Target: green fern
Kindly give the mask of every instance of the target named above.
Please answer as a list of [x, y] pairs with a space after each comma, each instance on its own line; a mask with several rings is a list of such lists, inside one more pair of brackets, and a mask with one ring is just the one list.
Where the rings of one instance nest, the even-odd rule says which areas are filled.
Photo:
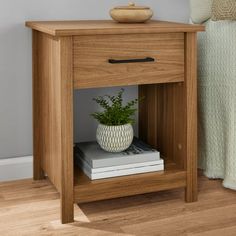
[[134, 115], [137, 110], [138, 109], [134, 107], [139, 101], [143, 100], [143, 98], [139, 99], [136, 99], [129, 102], [124, 106], [123, 105], [123, 97], [124, 89], [122, 88], [118, 93], [116, 96], [105, 95], [92, 99], [97, 103], [103, 108], [103, 112], [95, 112], [90, 115], [95, 118], [98, 122], [102, 124], [111, 126], [128, 124], [128, 123], [132, 124], [135, 122], [134, 117]]

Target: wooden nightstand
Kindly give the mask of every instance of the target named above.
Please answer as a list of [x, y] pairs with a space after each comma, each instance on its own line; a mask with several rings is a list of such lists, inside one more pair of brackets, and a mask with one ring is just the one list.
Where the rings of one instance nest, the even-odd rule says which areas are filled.
[[[197, 116], [196, 43], [196, 32], [204, 30], [204, 26], [154, 21], [144, 24], [118, 24], [111, 21], [56, 21], [54, 22], [26, 22], [27, 26], [33, 29], [33, 97], [34, 165], [34, 180], [44, 179], [45, 172], [60, 194], [61, 200], [61, 219], [63, 223], [72, 222], [74, 218], [74, 203], [79, 203], [126, 196], [182, 187], [186, 187], [186, 202], [197, 201]], [[147, 98], [140, 104], [139, 115], [139, 137], [159, 150], [165, 159], [165, 172], [142, 174], [101, 180], [91, 181], [73, 164], [73, 93], [74, 89], [117, 86], [126, 86], [129, 85], [139, 85], [139, 95]]]

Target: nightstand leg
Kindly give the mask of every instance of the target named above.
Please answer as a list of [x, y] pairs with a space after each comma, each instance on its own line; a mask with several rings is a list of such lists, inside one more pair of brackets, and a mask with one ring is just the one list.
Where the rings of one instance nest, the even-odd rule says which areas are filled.
[[32, 46], [32, 56], [33, 60], [32, 62], [33, 74], [32, 89], [33, 95], [32, 93], [33, 101], [33, 179], [36, 180], [40, 180], [44, 178], [44, 172], [42, 169], [43, 141], [42, 133], [43, 117], [42, 118], [43, 109], [42, 109], [44, 104], [42, 102], [43, 90], [43, 86], [38, 73], [39, 69], [38, 54], [38, 45], [37, 38], [38, 34], [37, 31], [33, 31]]
[[61, 125], [61, 185], [61, 219], [62, 223], [70, 223], [74, 221], [74, 179], [73, 156], [73, 71], [72, 67], [73, 63], [72, 58], [72, 48], [73, 50], [72, 41], [72, 37], [61, 37], [59, 43], [60, 41], [60, 70], [61, 98], [60, 103], [61, 111], [60, 115]]
[[34, 179], [37, 180], [44, 178], [44, 172], [56, 188], [60, 194], [61, 206], [61, 223], [69, 223], [74, 221], [74, 193], [73, 148], [73, 84], [72, 37], [67, 37], [55, 38], [41, 33], [37, 31], [33, 31], [33, 131], [34, 165]]
[[196, 33], [185, 33], [185, 94], [186, 116], [186, 135], [187, 133], [186, 140], [186, 165], [187, 175], [186, 198], [186, 202], [192, 202], [197, 201], [197, 191], [198, 193], [197, 184], [197, 75], [197, 42]]
[[37, 156], [37, 154], [34, 154], [33, 167], [33, 179], [36, 180], [41, 180], [45, 178], [45, 176], [44, 172], [41, 167], [40, 163], [40, 159]]

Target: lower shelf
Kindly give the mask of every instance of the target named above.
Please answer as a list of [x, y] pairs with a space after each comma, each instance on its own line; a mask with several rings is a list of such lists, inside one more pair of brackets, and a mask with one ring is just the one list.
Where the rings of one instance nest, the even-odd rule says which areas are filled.
[[82, 203], [115, 198], [148, 193], [177, 188], [186, 187], [186, 171], [180, 169], [174, 162], [168, 161], [165, 164], [165, 170], [160, 172], [155, 172], [151, 173], [141, 174], [119, 177], [105, 179], [99, 180], [91, 180], [77, 167], [75, 167], [74, 192], [74, 203]]

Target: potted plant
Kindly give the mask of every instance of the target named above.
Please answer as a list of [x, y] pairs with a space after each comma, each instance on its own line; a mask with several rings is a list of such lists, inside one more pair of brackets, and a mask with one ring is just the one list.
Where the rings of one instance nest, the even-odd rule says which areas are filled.
[[131, 145], [133, 138], [133, 129], [132, 125], [135, 121], [133, 117], [137, 109], [135, 106], [138, 103], [139, 99], [132, 100], [125, 105], [123, 105], [123, 97], [124, 89], [121, 89], [116, 96], [112, 96], [108, 95], [98, 97], [93, 99], [96, 102], [103, 108], [103, 112], [96, 112], [91, 114], [99, 123], [96, 134], [96, 138], [98, 143], [103, 150], [110, 152], [120, 152], [125, 150]]

